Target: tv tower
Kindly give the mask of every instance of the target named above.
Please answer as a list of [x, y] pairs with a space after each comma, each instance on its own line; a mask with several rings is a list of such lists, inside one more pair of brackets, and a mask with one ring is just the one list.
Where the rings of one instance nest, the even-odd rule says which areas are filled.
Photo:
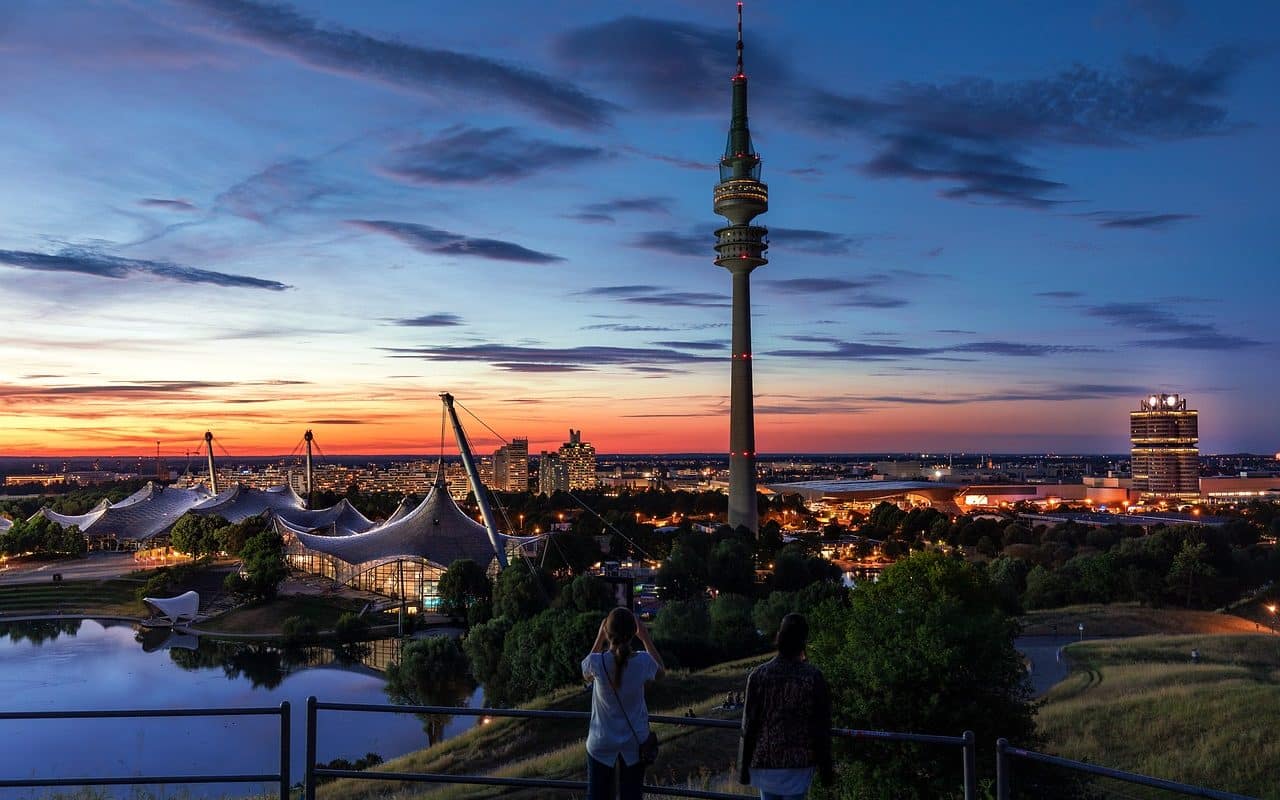
[[738, 2], [737, 70], [732, 79], [732, 116], [724, 155], [719, 164], [720, 180], [714, 190], [714, 212], [728, 220], [729, 225], [716, 231], [716, 264], [729, 270], [732, 276], [732, 344], [731, 367], [730, 474], [728, 524], [732, 527], [745, 526], [755, 535], [758, 531], [753, 400], [750, 295], [749, 276], [754, 269], [767, 263], [767, 228], [750, 224], [754, 218], [768, 210], [768, 188], [760, 181], [761, 161], [752, 144], [748, 125], [747, 102], [747, 78], [743, 67], [742, 2]]

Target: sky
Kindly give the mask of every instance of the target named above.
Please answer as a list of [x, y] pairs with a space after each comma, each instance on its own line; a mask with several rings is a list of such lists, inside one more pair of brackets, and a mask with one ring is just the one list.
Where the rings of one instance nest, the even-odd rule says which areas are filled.
[[[733, 0], [647, 2], [268, 2], [256, 0], [10, 1], [0, 14], [0, 455], [180, 453], [197, 448], [207, 428], [230, 455], [290, 453], [309, 427], [326, 453], [433, 453], [441, 448], [440, 391], [457, 396], [476, 449], [488, 453], [501, 437], [529, 436], [531, 452], [558, 447], [572, 426], [604, 453], [725, 452], [728, 440], [729, 274], [714, 265], [712, 191], [728, 125], [736, 18]], [[770, 262], [751, 276], [758, 452], [1125, 452], [1129, 413], [1151, 391], [1180, 392], [1199, 410], [1203, 452], [1280, 451], [1277, 307], [1280, 246], [1273, 190], [1280, 181], [1280, 5], [1271, 2], [857, 3], [751, 0], [744, 9], [752, 130], [770, 192]]]

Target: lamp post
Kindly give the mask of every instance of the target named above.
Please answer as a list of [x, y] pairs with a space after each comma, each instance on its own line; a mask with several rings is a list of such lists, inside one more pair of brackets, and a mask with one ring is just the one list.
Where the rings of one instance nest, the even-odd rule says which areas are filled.
[[1267, 609], [1271, 615], [1271, 627], [1274, 634], [1276, 632], [1277, 610], [1277, 605], [1273, 603], [1266, 606]]

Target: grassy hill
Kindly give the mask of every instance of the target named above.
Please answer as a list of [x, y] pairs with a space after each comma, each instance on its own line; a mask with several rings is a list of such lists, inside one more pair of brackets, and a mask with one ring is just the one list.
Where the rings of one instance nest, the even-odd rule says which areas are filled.
[[118, 578], [100, 581], [88, 580], [0, 586], [0, 615], [14, 616], [29, 614], [100, 614], [112, 616], [146, 616], [147, 612], [135, 595], [142, 582], [136, 579]]
[[[1049, 692], [1037, 721], [1049, 740], [1049, 752], [1115, 768], [1276, 800], [1280, 800], [1280, 783], [1276, 778], [1280, 755], [1280, 738], [1272, 723], [1280, 717], [1280, 635], [1216, 635], [1146, 636], [1121, 641], [1089, 642], [1070, 646], [1067, 651], [1074, 665], [1069, 677]], [[1125, 786], [1122, 791], [1133, 797], [1164, 797], [1168, 794], [1144, 794], [1140, 788]], [[1201, 653], [1200, 663], [1189, 662], [1193, 647]]]
[[1085, 637], [1108, 636], [1134, 636], [1160, 634], [1243, 634], [1260, 632], [1259, 626], [1249, 620], [1231, 614], [1176, 608], [1153, 608], [1131, 603], [1091, 604], [1028, 612], [1021, 618], [1024, 635], [1047, 635], [1052, 633], [1055, 624], [1061, 636], [1075, 636], [1077, 623], [1085, 623]]
[[[375, 769], [393, 771], [435, 772], [585, 780], [585, 721], [548, 721], [497, 719], [438, 745], [390, 761]], [[758, 796], [732, 779], [737, 747], [737, 731], [653, 725], [662, 742], [659, 758], [648, 779], [652, 782], [742, 793], [748, 797]], [[698, 716], [738, 719], [738, 712], [719, 713], [713, 710], [728, 691], [743, 691], [747, 672], [764, 658], [730, 662], [696, 672], [672, 674], [650, 690], [650, 713], [680, 715], [692, 708]], [[400, 783], [344, 780], [321, 786], [317, 795], [324, 800], [370, 800], [387, 797], [425, 797], [442, 800], [500, 797], [533, 799], [547, 796], [545, 791], [489, 787], [410, 785]], [[548, 695], [522, 706], [526, 708], [589, 711], [591, 695], [577, 687]]]

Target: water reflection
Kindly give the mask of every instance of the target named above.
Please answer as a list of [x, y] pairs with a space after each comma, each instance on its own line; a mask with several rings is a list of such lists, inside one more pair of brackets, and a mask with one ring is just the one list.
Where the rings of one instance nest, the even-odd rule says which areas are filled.
[[[388, 703], [384, 670], [401, 656], [401, 642], [392, 638], [343, 647], [286, 647], [279, 643], [215, 641], [165, 629], [138, 629], [131, 625], [73, 620], [0, 623], [0, 694], [8, 711], [270, 706], [288, 699], [298, 716], [309, 694], [331, 702]], [[279, 734], [270, 720], [185, 718], [152, 720], [53, 720], [0, 723], [0, 734], [7, 743], [0, 759], [0, 778], [137, 775], [160, 763], [180, 772], [271, 772]], [[445, 717], [416, 720], [410, 715], [324, 713], [319, 730], [317, 760], [354, 759], [374, 752], [386, 760], [460, 734], [476, 723], [472, 717]], [[480, 705], [481, 693], [464, 677], [442, 680], [425, 702], [444, 705]], [[223, 784], [183, 788], [193, 798], [271, 793], [271, 787]], [[305, 726], [294, 723], [292, 747], [294, 775], [302, 775]], [[32, 796], [30, 792], [0, 789], [0, 800]], [[91, 748], [67, 747], [65, 743], [87, 738], [95, 743]], [[123, 789], [111, 796], [129, 797]]]

